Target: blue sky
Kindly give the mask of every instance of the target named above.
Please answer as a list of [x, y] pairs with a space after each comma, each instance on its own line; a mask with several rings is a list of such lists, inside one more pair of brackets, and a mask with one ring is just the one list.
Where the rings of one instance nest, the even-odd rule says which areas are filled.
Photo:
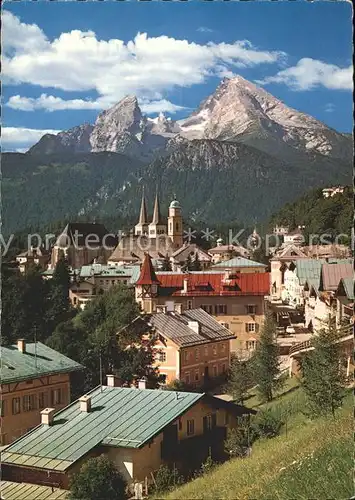
[[44, 131], [59, 131], [86, 122], [94, 122], [99, 112], [115, 103], [127, 94], [136, 94], [143, 110], [154, 117], [161, 111], [175, 119], [186, 116], [215, 89], [222, 77], [237, 74], [262, 85], [268, 91], [291, 107], [309, 114], [342, 132], [352, 132], [352, 44], [351, 5], [345, 2], [178, 2], [38, 2], [5, 3], [3, 18], [3, 70], [5, 78], [3, 88], [3, 149], [22, 150], [37, 141]]

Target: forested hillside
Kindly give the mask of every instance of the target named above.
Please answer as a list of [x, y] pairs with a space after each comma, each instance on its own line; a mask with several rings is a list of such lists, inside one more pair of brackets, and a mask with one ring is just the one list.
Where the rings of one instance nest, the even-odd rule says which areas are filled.
[[342, 233], [350, 235], [353, 224], [353, 189], [348, 185], [342, 194], [337, 194], [332, 197], [324, 198], [322, 193], [322, 189], [316, 189], [309, 192], [293, 203], [287, 203], [283, 208], [273, 215], [270, 221], [270, 229], [276, 225], [286, 225], [291, 229], [295, 228], [299, 225], [305, 225], [305, 234], [319, 234], [328, 233], [334, 236]]
[[294, 164], [275, 158], [250, 146], [240, 144], [207, 140], [188, 141], [181, 139], [171, 142], [161, 157], [147, 165], [121, 154], [108, 152], [52, 155], [40, 155], [5, 153], [2, 158], [2, 201], [3, 233], [8, 234], [30, 227], [39, 228], [54, 221], [84, 217], [90, 220], [114, 217], [123, 220], [137, 216], [143, 186], [145, 186], [148, 204], [148, 212], [152, 211], [154, 197], [157, 187], [160, 193], [162, 213], [167, 214], [168, 205], [175, 193], [182, 205], [184, 218], [200, 223], [206, 221], [214, 225], [221, 223], [243, 226], [266, 221], [270, 215], [286, 203], [294, 200], [309, 188], [337, 183], [347, 184], [350, 180], [350, 169], [347, 164], [317, 155], [309, 155], [308, 161]]

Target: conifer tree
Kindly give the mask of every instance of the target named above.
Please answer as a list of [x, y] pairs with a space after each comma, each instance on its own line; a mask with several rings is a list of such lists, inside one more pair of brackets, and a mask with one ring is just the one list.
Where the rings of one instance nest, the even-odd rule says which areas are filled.
[[64, 258], [60, 258], [57, 263], [50, 283], [49, 302], [50, 306], [47, 312], [47, 318], [51, 333], [60, 322], [66, 321], [72, 316], [72, 310], [69, 298], [70, 276], [69, 268], [67, 262]]
[[191, 270], [196, 271], [201, 271], [202, 267], [198, 256], [198, 254], [196, 251], [194, 260], [192, 260], [191, 265]]
[[344, 391], [345, 375], [342, 366], [342, 358], [339, 344], [336, 342], [339, 336], [334, 326], [329, 326], [329, 328], [320, 330], [313, 340], [314, 350], [307, 353], [301, 361], [302, 378], [301, 382], [307, 397], [309, 411], [311, 415], [320, 415], [330, 413], [334, 416], [336, 409], [340, 407], [345, 394]]
[[186, 259], [185, 263], [182, 268], [182, 270], [186, 272], [187, 271], [191, 271], [192, 269], [192, 260], [190, 255], [188, 255]]
[[170, 260], [168, 256], [169, 255], [166, 255], [162, 263], [162, 271], [172, 271], [172, 268]]
[[255, 354], [254, 362], [255, 364], [255, 381], [258, 387], [258, 391], [262, 399], [266, 401], [271, 401], [275, 391], [283, 386], [283, 380], [280, 376], [279, 350], [276, 340], [276, 324], [272, 315], [269, 311], [265, 316], [265, 320], [261, 331], [260, 338]]
[[236, 403], [243, 404], [246, 398], [248, 390], [252, 384], [253, 377], [250, 360], [242, 360], [236, 356], [232, 360], [229, 378], [228, 383], [226, 388], [228, 393], [232, 396]]

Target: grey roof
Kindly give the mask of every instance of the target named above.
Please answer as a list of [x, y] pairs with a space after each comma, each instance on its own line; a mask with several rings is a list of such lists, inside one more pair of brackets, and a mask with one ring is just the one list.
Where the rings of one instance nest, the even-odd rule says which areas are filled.
[[139, 262], [144, 260], [145, 253], [148, 252], [152, 259], [163, 258], [167, 255], [170, 256], [174, 250], [172, 238], [165, 234], [164, 235], [160, 235], [156, 238], [149, 238], [145, 235], [131, 235], [122, 237], [114, 251], [108, 259], [108, 261], [121, 262], [119, 261], [134, 262]]
[[236, 252], [246, 257], [250, 255], [250, 252], [245, 248], [241, 246], [235, 245], [216, 245], [218, 246], [209, 249], [208, 251], [211, 255], [212, 254], [228, 253], [232, 251]]
[[323, 264], [322, 269], [320, 287], [321, 291], [336, 291], [337, 288], [341, 279], [351, 277], [354, 275], [354, 270], [353, 263], [352, 259], [349, 259], [344, 262], [338, 263], [327, 263]]
[[1, 357], [1, 383], [8, 383], [23, 380], [32, 379], [40, 376], [59, 373], [66, 373], [83, 369], [85, 367], [45, 345], [39, 342], [35, 343], [26, 343], [26, 353], [19, 351], [17, 345], [4, 346], [0, 347]]
[[186, 244], [184, 245], [173, 253], [172, 256], [175, 260], [181, 262], [185, 262], [187, 258], [189, 255], [191, 256], [196, 254], [197, 253], [200, 259], [206, 261], [211, 261], [211, 257], [208, 252], [207, 252], [203, 249], [197, 245], [193, 243], [189, 243], [191, 244]]
[[[202, 309], [195, 309], [187, 310], [181, 314], [174, 312], [160, 313], [156, 313], [149, 316], [149, 321], [158, 332], [178, 345], [182, 347], [232, 339], [236, 337], [233, 334], [210, 315]], [[197, 321], [199, 324], [199, 331], [198, 333], [188, 326], [188, 321]]]
[[99, 445], [107, 445], [115, 447], [136, 448], [142, 447], [145, 443], [156, 436], [165, 426], [174, 421], [205, 395], [200, 393], [195, 393], [142, 389], [136, 389], [112, 387], [97, 387], [89, 393], [91, 397], [91, 412], [81, 412], [79, 401], [76, 401], [55, 415], [53, 426], [40, 425], [7, 447], [2, 456], [2, 463], [11, 463], [62, 471], [65, 470], [95, 447]]
[[109, 265], [95, 264], [90, 265], [86, 265], [81, 267], [79, 276], [82, 278], [94, 276], [107, 277], [125, 277], [130, 278], [133, 274], [137, 267], [139, 271], [139, 265], [130, 265], [132, 266], [125, 265], [119, 266], [113, 265]]
[[264, 264], [242, 257], [235, 257], [229, 260], [220, 262], [214, 265], [213, 268], [218, 268], [218, 269], [222, 268], [235, 267], [260, 267], [264, 268], [268, 267]]

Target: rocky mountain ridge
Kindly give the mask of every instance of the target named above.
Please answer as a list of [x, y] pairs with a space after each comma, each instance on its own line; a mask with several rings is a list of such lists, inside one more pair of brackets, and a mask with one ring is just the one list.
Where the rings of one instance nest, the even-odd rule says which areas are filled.
[[308, 161], [309, 155], [317, 155], [351, 162], [352, 152], [352, 143], [351, 138], [332, 129], [310, 116], [290, 108], [266, 91], [241, 77], [237, 76], [231, 79], [224, 78], [213, 94], [203, 101], [195, 112], [186, 118], [176, 122], [161, 114], [155, 118], [149, 118], [142, 113], [136, 97], [131, 95], [126, 97], [109, 109], [100, 113], [94, 125], [83, 125], [61, 133], [56, 136], [48, 134], [28, 151], [33, 154], [67, 152], [96, 152], [107, 151], [121, 153], [148, 163], [160, 155], [166, 155], [165, 149], [169, 140], [180, 136], [188, 140], [207, 139], [230, 142], [245, 143], [274, 156], [281, 160], [294, 161], [300, 160]]

